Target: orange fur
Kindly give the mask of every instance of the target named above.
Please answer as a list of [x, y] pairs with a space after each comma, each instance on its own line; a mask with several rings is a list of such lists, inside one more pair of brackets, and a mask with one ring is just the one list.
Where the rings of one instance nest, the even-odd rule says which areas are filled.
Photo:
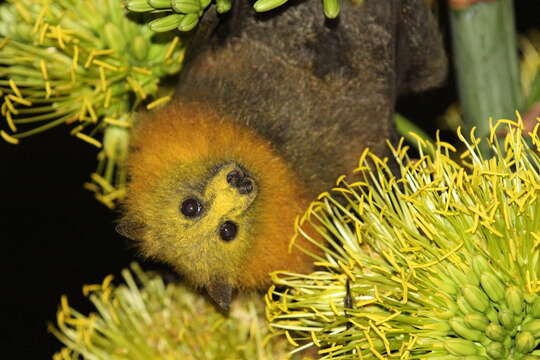
[[[131, 176], [126, 203], [126, 216], [144, 222], [149, 206], [159, 207], [153, 198], [157, 188], [171, 185], [161, 179], [182, 163], [187, 169], [198, 164], [217, 164], [234, 160], [249, 169], [259, 188], [257, 198], [254, 202], [253, 221], [247, 253], [240, 257], [241, 262], [231, 259], [230, 263], [219, 264], [226, 279], [234, 287], [261, 287], [270, 283], [268, 273], [284, 269], [297, 272], [310, 271], [312, 259], [298, 250], [288, 251], [289, 242], [294, 233], [294, 218], [304, 212], [309, 202], [302, 183], [296, 174], [278, 154], [271, 144], [250, 128], [235, 123], [232, 119], [221, 117], [205, 105], [198, 103], [176, 103], [146, 115], [134, 131], [133, 148], [128, 165]], [[194, 276], [189, 275], [189, 264], [179, 264], [183, 259], [165, 259], [195, 283]], [[155, 254], [151, 245], [145, 247], [144, 242], [151, 241], [142, 234], [143, 250], [150, 256], [161, 257]], [[313, 251], [315, 246], [299, 238], [300, 245]]]

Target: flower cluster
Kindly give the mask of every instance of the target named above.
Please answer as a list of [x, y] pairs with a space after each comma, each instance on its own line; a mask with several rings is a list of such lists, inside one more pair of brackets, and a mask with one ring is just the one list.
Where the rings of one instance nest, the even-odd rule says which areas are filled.
[[262, 308], [261, 300], [248, 296], [236, 302], [229, 317], [223, 315], [201, 295], [183, 285], [171, 283], [167, 284], [156, 274], [142, 271], [137, 264], [132, 264], [131, 271], [126, 269], [122, 272], [125, 284], [117, 286], [112, 284], [112, 276], [106, 277], [102, 284], [86, 285], [83, 289], [97, 309], [96, 313], [85, 316], [69, 306], [67, 298], [63, 296], [57, 317], [57, 327], [49, 326], [50, 331], [67, 346], [53, 357], [58, 360], [77, 359], [236, 359], [244, 360], [263, 359], [284, 359], [286, 343], [272, 335], [264, 325], [264, 317], [258, 309]]
[[[71, 134], [103, 150], [100, 154], [100, 162], [91, 187], [102, 201], [111, 206], [123, 191], [123, 159], [126, 152], [133, 113], [143, 103], [152, 108], [168, 100], [169, 96], [158, 93], [160, 78], [179, 72], [183, 60], [184, 48], [179, 38], [161, 34], [157, 35], [145, 25], [136, 22], [118, 0], [81, 1], [77, 0], [10, 0], [0, 7], [0, 87], [1, 112], [8, 129], [0, 131], [4, 140], [17, 145], [21, 139], [63, 124], [73, 124]], [[100, 142], [100, 136], [105, 131], [105, 142]]]
[[[150, 28], [157, 32], [167, 32], [175, 29], [186, 32], [192, 30], [198, 23], [200, 19], [211, 3], [211, 0], [127, 0], [126, 5], [128, 9], [134, 12], [159, 14], [163, 13], [164, 16], [156, 18], [149, 22]], [[254, 10], [258, 12], [264, 12], [272, 10], [285, 4], [289, 0], [257, 0], [253, 5]], [[323, 11], [326, 17], [332, 19], [338, 17], [340, 10], [340, 0], [323, 0]], [[216, 10], [220, 15], [227, 12], [232, 8], [232, 0], [215, 0]], [[362, 2], [362, 0], [356, 0], [356, 2]]]
[[[453, 145], [438, 140], [431, 151], [435, 155], [427, 157], [421, 149], [419, 159], [410, 159], [404, 144], [392, 149], [400, 170], [398, 175], [389, 170], [388, 159], [380, 159], [367, 152], [360, 159], [353, 184], [340, 177], [332, 195], [324, 193], [298, 223], [298, 232], [324, 249], [324, 256], [314, 257], [318, 270], [308, 275], [280, 272], [273, 274], [274, 286], [267, 297], [267, 314], [273, 328], [283, 333], [297, 349], [316, 348], [322, 359], [539, 359], [540, 325], [540, 167], [538, 124], [527, 139], [522, 137], [522, 122], [504, 120], [491, 127], [491, 136], [486, 140], [495, 155], [484, 159], [479, 150], [480, 141], [472, 133], [468, 140], [458, 133], [467, 150], [456, 163]], [[494, 134], [505, 123], [507, 127], [507, 137], [500, 143]], [[313, 228], [324, 242], [309, 237]], [[419, 139], [420, 149], [431, 144]]]

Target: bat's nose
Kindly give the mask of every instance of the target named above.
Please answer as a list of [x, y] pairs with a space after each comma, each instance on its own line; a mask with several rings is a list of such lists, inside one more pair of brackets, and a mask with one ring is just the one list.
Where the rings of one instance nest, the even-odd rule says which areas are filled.
[[237, 187], [240, 194], [248, 194], [252, 192], [253, 190], [253, 183], [251, 179], [247, 177], [245, 177], [242, 181]]
[[253, 190], [253, 180], [241, 171], [239, 170], [233, 170], [227, 174], [227, 182], [232, 186], [238, 189], [240, 194], [250, 194]]

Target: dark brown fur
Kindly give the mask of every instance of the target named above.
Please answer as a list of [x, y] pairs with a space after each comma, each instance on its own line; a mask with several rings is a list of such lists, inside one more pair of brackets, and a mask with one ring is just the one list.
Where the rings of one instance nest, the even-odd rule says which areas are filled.
[[253, 128], [272, 142], [310, 188], [313, 195], [329, 188], [339, 175], [347, 173], [353, 169], [360, 154], [366, 146], [380, 156], [386, 153], [385, 140], [395, 135], [392, 119], [396, 97], [407, 90], [420, 91], [440, 84], [446, 75], [447, 64], [437, 24], [422, 0], [367, 0], [360, 6], [344, 1], [340, 16], [333, 21], [324, 19], [321, 1], [315, 0], [296, 1], [291, 0], [285, 8], [264, 14], [256, 14], [246, 1], [236, 1], [232, 13], [220, 18], [210, 10], [193, 41], [193, 47], [179, 81], [176, 101], [180, 102], [192, 100], [205, 101], [219, 112]]

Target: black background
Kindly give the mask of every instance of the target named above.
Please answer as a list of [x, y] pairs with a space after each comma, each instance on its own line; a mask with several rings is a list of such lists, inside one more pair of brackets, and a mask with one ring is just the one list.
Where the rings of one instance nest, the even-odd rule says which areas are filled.
[[[71, 305], [86, 314], [93, 309], [83, 296], [81, 289], [83, 284], [98, 283], [108, 274], [114, 274], [116, 279], [120, 278], [120, 270], [136, 259], [136, 253], [125, 240], [114, 232], [114, 224], [117, 214], [95, 201], [91, 193], [83, 189], [82, 185], [95, 168], [96, 148], [70, 136], [67, 127], [61, 127], [44, 134], [32, 137], [15, 146], [0, 142], [0, 245], [4, 245], [1, 257], [0, 304], [1, 314], [0, 327], [6, 332], [3, 336], [4, 343], [16, 352], [19, 359], [40, 359], [49, 358], [62, 346], [47, 330], [47, 322], [54, 323], [61, 294], [67, 294]], [[447, 86], [434, 92], [401, 100], [397, 109], [406, 115], [419, 121], [425, 129], [432, 133], [435, 127], [433, 119], [441, 114], [455, 98], [454, 82], [450, 81]], [[540, 3], [535, 0], [517, 0], [516, 5], [517, 20], [520, 30], [539, 25]]]

